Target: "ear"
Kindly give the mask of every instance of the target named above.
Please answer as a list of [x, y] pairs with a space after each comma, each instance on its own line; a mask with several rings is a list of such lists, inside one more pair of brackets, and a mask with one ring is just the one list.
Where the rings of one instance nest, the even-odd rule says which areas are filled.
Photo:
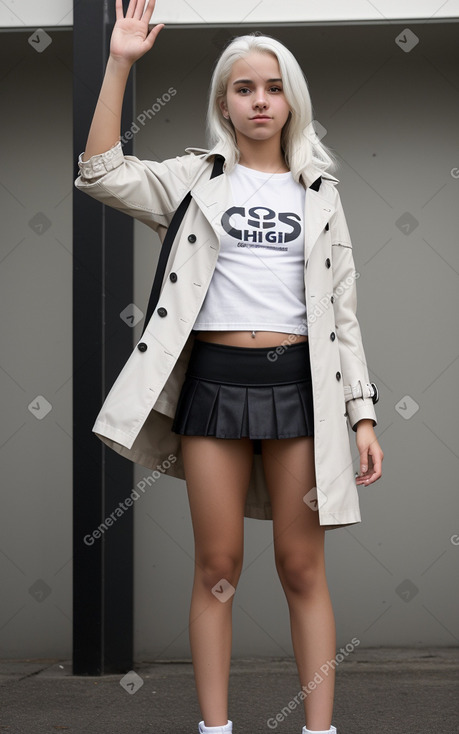
[[226, 116], [228, 115], [228, 111], [225, 98], [221, 98], [218, 103], [221, 111], [224, 116]]

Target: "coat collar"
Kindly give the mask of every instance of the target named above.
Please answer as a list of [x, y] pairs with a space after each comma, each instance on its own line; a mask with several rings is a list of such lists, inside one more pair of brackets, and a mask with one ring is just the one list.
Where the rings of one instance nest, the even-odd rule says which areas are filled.
[[[318, 191], [320, 184], [319, 178], [325, 179], [335, 184], [339, 183], [339, 180], [323, 168], [315, 163], [313, 162], [302, 170], [301, 175], [306, 188], [312, 187]], [[222, 146], [217, 144], [212, 150], [195, 147], [189, 147], [184, 150], [188, 153], [194, 153], [202, 155], [206, 161], [207, 160], [215, 155], [223, 155]]]

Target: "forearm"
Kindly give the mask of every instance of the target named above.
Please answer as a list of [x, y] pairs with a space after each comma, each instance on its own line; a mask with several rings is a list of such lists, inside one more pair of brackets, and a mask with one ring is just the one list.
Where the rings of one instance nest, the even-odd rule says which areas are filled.
[[91, 156], [105, 152], [119, 141], [121, 134], [121, 118], [124, 95], [131, 66], [128, 62], [116, 61], [110, 56], [107, 63], [104, 78], [90, 128], [84, 154], [83, 161], [87, 161]]

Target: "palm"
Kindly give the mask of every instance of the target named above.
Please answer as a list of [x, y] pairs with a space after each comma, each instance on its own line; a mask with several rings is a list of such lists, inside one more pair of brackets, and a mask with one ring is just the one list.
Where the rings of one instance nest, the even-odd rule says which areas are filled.
[[124, 18], [122, 0], [116, 0], [116, 21], [112, 33], [110, 47], [110, 54], [113, 58], [125, 62], [133, 63], [144, 54], [151, 49], [159, 32], [165, 24], [159, 24], [149, 31], [148, 27], [155, 5], [155, 0], [150, 0], [145, 10], [145, 0], [131, 0]]
[[148, 25], [145, 21], [130, 18], [117, 21], [114, 26], [111, 38], [110, 51], [111, 55], [124, 60], [135, 61], [148, 50], [145, 41], [148, 31]]

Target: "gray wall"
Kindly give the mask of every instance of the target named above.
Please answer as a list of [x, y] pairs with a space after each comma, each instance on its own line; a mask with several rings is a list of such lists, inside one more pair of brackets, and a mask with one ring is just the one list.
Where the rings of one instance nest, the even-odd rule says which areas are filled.
[[[357, 636], [362, 646], [414, 646], [458, 644], [456, 569], [459, 533], [457, 505], [457, 332], [455, 312], [459, 265], [455, 233], [459, 162], [456, 145], [459, 113], [457, 90], [457, 24], [409, 24], [420, 42], [407, 54], [394, 42], [403, 24], [265, 29], [288, 45], [302, 64], [309, 82], [317, 119], [328, 131], [325, 140], [339, 156], [340, 191], [354, 245], [358, 280], [359, 316], [371, 376], [381, 388], [376, 432], [385, 453], [382, 480], [360, 491], [363, 523], [326, 533], [327, 573], [336, 616], [338, 648]], [[0, 91], [7, 114], [2, 117], [1, 205], [4, 223], [0, 264], [0, 287], [3, 307], [0, 381], [3, 399], [0, 457], [3, 482], [0, 559], [3, 594], [0, 615], [0, 647], [3, 657], [71, 657], [71, 199], [73, 187], [71, 33], [54, 31], [52, 45], [40, 56], [27, 45], [27, 34], [2, 34]], [[193, 576], [193, 539], [185, 482], [163, 476], [135, 504], [135, 659], [189, 658], [188, 613]], [[137, 63], [137, 115], [149, 108], [172, 86], [178, 93], [135, 134], [135, 153], [141, 158], [162, 159], [178, 155], [189, 145], [205, 147], [204, 120], [208, 81], [221, 43], [231, 29], [204, 28], [163, 30], [153, 51]], [[291, 656], [288, 608], [274, 566], [271, 522], [245, 519], [245, 562], [233, 605], [233, 656]], [[135, 304], [144, 311], [158, 256], [158, 239], [143, 224], [135, 223]], [[41, 421], [26, 407], [42, 394], [53, 408]], [[52, 225], [40, 235], [27, 223], [38, 212], [44, 212]], [[408, 212], [419, 224], [405, 235], [402, 227]], [[135, 482], [151, 473], [138, 465]]]
[[0, 206], [2, 226], [0, 265], [1, 331], [0, 382], [1, 395], [0, 462], [2, 483], [0, 546], [1, 601], [0, 612], [0, 654], [5, 657], [70, 657], [72, 634], [72, 233], [72, 33], [53, 32], [51, 46], [38, 54], [28, 42], [29, 33], [1, 33], [0, 93], [2, 101], [1, 129]]

